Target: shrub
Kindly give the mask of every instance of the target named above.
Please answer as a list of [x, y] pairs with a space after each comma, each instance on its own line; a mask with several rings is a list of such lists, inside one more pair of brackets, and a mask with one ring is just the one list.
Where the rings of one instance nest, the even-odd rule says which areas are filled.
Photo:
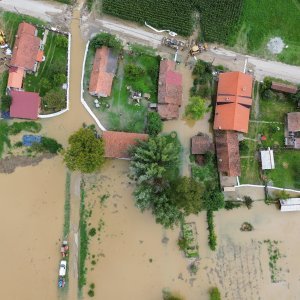
[[217, 242], [217, 238], [214, 229], [214, 223], [213, 219], [214, 215], [213, 216], [213, 211], [209, 210], [207, 212], [207, 219], [209, 234], [209, 238], [208, 236], [209, 241], [209, 245], [211, 250], [215, 251], [216, 250]]
[[89, 235], [91, 236], [95, 236], [96, 234], [96, 229], [95, 228], [91, 228], [89, 231]]
[[248, 196], [244, 196], [244, 201], [247, 208], [250, 209], [252, 208], [253, 202], [252, 198]]
[[113, 48], [118, 51], [120, 51], [122, 48], [122, 44], [120, 40], [115, 37], [115, 36], [108, 33], [100, 33], [93, 38], [90, 43], [90, 46], [95, 49], [99, 48], [103, 46], [107, 46], [108, 47]]
[[4, 95], [3, 97], [2, 95], [1, 102], [1, 111], [5, 112], [9, 111], [11, 105], [12, 99], [13, 98], [9, 95]]
[[42, 137], [41, 144], [44, 150], [45, 151], [49, 152], [53, 154], [57, 154], [63, 148], [61, 144], [58, 143], [55, 139], [46, 137]]
[[231, 210], [235, 208], [238, 208], [242, 205], [239, 203], [235, 203], [231, 201], [226, 201], [225, 204], [225, 209], [227, 210]]
[[138, 79], [144, 75], [145, 74], [145, 70], [141, 67], [134, 64], [128, 64], [126, 65], [124, 70], [125, 74], [125, 78], [130, 81], [133, 81]]
[[91, 288], [88, 292], [88, 294], [90, 297], [94, 297], [95, 294], [93, 290]]
[[64, 49], [68, 48], [68, 38], [66, 36], [59, 34], [58, 36], [57, 34], [56, 41], [56, 45], [61, 48], [66, 48]]
[[147, 131], [149, 135], [154, 136], [155, 136], [162, 131], [163, 125], [163, 123], [158, 113], [156, 112], [150, 112], [149, 114], [148, 112], [147, 127]]
[[41, 130], [42, 126], [40, 123], [37, 123], [33, 121], [26, 121], [22, 122], [15, 122], [11, 125], [9, 127], [9, 134], [12, 135], [16, 135], [22, 131], [32, 132], [33, 133], [37, 133]]
[[22, 141], [19, 141], [15, 143], [14, 146], [18, 148], [22, 147], [23, 145]]
[[210, 293], [210, 300], [221, 300], [221, 296], [219, 291], [217, 287], [215, 287], [211, 289], [209, 293]]
[[202, 119], [204, 115], [208, 110], [206, 106], [205, 100], [198, 97], [194, 96], [189, 99], [189, 103], [188, 104], [185, 108], [185, 117], [192, 120], [197, 120]]
[[95, 288], [95, 284], [93, 283], [90, 284], [90, 289], [94, 289]]
[[66, 96], [64, 90], [57, 88], [56, 88], [47, 92], [43, 98], [43, 103], [46, 110], [50, 110], [57, 111], [62, 109], [65, 108], [66, 104]]

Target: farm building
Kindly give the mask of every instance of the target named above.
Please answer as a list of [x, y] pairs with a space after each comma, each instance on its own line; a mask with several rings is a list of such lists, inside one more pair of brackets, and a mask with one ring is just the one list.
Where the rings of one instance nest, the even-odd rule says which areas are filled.
[[280, 199], [280, 208], [282, 212], [300, 211], [300, 198], [290, 198], [286, 199]]
[[232, 177], [241, 175], [240, 165], [239, 146], [238, 136], [237, 132], [231, 131], [226, 131], [217, 130], [215, 133], [215, 139], [217, 158], [218, 165], [218, 169], [219, 173], [223, 176], [227, 176]]
[[111, 95], [111, 92], [114, 74], [115, 74], [117, 66], [117, 56], [115, 56], [110, 48], [106, 47], [101, 47], [96, 50], [96, 52], [93, 63], [93, 67], [90, 79], [89, 86], [89, 93], [94, 96], [101, 97], [107, 97]]
[[285, 145], [289, 148], [300, 149], [300, 112], [292, 112], [287, 114], [286, 118], [285, 137]]
[[271, 89], [280, 92], [282, 92], [290, 94], [296, 94], [298, 90], [298, 87], [296, 85], [286, 84], [272, 81]]
[[40, 105], [41, 101], [40, 97], [38, 93], [21, 91], [17, 91], [11, 90], [10, 94], [12, 98], [12, 102], [10, 108], [10, 116], [14, 118], [29, 119], [37, 119], [40, 109]]
[[272, 151], [269, 147], [267, 148], [269, 149], [260, 151], [261, 158], [262, 170], [266, 170], [275, 169], [275, 165], [274, 158], [273, 149]]
[[37, 36], [37, 31], [36, 27], [32, 25], [25, 22], [23, 22], [19, 25], [18, 29], [12, 55], [11, 62], [10, 61], [11, 66], [24, 69], [26, 71], [31, 72], [35, 72], [37, 68], [38, 62], [42, 61], [43, 57], [43, 51], [40, 49], [42, 40]]
[[129, 148], [136, 145], [138, 140], [147, 140], [148, 138], [148, 134], [132, 133], [124, 132], [108, 131], [104, 131], [102, 137], [104, 141], [105, 149], [105, 157], [110, 158], [117, 158], [128, 159], [130, 158], [129, 151], [128, 153]]
[[247, 133], [248, 131], [248, 125], [250, 113], [250, 109], [252, 104], [252, 86], [253, 80], [252, 76], [239, 72], [228, 72], [219, 74], [219, 79], [217, 95], [217, 101], [215, 110], [214, 127], [215, 130], [232, 130]]
[[178, 72], [175, 71], [176, 62], [168, 60], [162, 60], [160, 63], [159, 84], [158, 89], [158, 113], [162, 119], [167, 120], [175, 119], [179, 117], [179, 108], [182, 102], [182, 75]]

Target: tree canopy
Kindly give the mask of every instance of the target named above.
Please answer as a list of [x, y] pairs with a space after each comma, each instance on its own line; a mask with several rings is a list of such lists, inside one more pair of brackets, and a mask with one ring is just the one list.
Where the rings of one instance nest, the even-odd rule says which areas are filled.
[[185, 115], [187, 119], [196, 120], [203, 118], [204, 114], [208, 111], [205, 100], [197, 96], [194, 96], [189, 99], [189, 103], [187, 105], [185, 109]]
[[60, 89], [53, 89], [46, 93], [46, 94], [43, 98], [43, 103], [45, 107], [46, 110], [60, 110], [66, 107], [66, 98], [64, 90]]
[[141, 67], [137, 65], [133, 64], [129, 63], [131, 64], [126, 64], [124, 70], [125, 74], [125, 78], [130, 81], [132, 81], [136, 80], [145, 75], [145, 70]]
[[155, 136], [162, 131], [163, 125], [163, 123], [158, 113], [156, 112], [150, 112], [148, 113], [147, 126], [147, 131], [149, 135], [154, 136]]
[[216, 211], [224, 207], [225, 203], [224, 199], [224, 195], [217, 189], [207, 189], [205, 194], [204, 195], [203, 200], [204, 198], [204, 207], [209, 211]]
[[186, 215], [192, 214], [196, 214], [202, 210], [203, 206], [203, 200], [204, 186], [192, 178], [188, 177], [180, 177], [172, 183], [171, 195], [172, 199], [178, 208], [183, 209]]
[[108, 33], [104, 33], [104, 32], [97, 35], [91, 40], [90, 45], [91, 47], [95, 49], [105, 46], [112, 48], [118, 51], [120, 51], [122, 48], [122, 44], [120, 40], [115, 37], [115, 36]]
[[69, 137], [69, 146], [66, 150], [64, 154], [64, 160], [68, 168], [73, 171], [77, 170], [83, 173], [91, 173], [99, 169], [103, 165], [104, 161], [104, 143], [101, 138], [97, 138], [96, 133], [93, 127], [87, 127], [80, 129]]

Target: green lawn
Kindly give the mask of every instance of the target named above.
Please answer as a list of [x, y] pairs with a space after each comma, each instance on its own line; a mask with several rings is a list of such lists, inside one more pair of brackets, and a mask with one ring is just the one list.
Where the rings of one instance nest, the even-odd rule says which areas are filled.
[[[274, 184], [277, 186], [285, 186], [285, 181], [280, 182], [276, 177], [278, 172], [285, 174], [287, 182], [288, 182], [286, 187], [296, 187], [293, 181], [295, 177], [292, 173], [293, 169], [282, 169], [279, 162], [290, 154], [291, 163], [299, 155], [300, 158], [300, 153], [286, 150], [279, 150], [284, 148], [284, 125], [286, 113], [296, 110], [296, 104], [287, 97], [278, 98], [278, 94], [274, 93], [272, 99], [259, 99], [258, 117], [256, 121], [259, 122], [250, 122], [248, 134], [245, 135], [247, 139], [242, 142], [245, 146], [241, 147], [241, 142], [240, 145], [241, 167], [241, 172], [240, 183], [262, 184], [261, 167], [259, 161], [259, 149], [265, 149], [268, 147], [274, 148], [276, 169], [268, 172], [274, 176]], [[259, 140], [260, 135], [264, 135], [266, 138], [265, 142]], [[254, 120], [255, 118], [252, 113], [251, 119]], [[263, 123], [265, 122], [276, 122], [274, 123]]]
[[37, 73], [33, 74], [27, 74], [25, 78], [24, 85], [26, 91], [38, 92], [43, 98], [46, 92], [52, 88], [61, 88], [61, 85], [57, 85], [53, 80], [53, 70], [54, 66], [62, 65], [62, 69], [66, 72], [64, 73], [67, 77], [66, 71], [67, 65], [67, 48], [62, 47], [57, 45], [57, 39], [59, 38], [59, 34], [49, 31], [47, 38], [46, 44], [44, 49], [45, 61], [40, 63], [39, 68]]
[[[141, 105], [128, 101], [130, 91], [127, 90], [127, 86], [130, 86], [137, 91], [150, 93], [151, 97], [150, 101], [157, 102], [157, 96], [159, 61], [157, 57], [152, 55], [150, 49], [144, 49], [138, 45], [135, 45], [132, 50], [134, 54], [124, 53], [124, 58], [118, 62], [118, 70], [113, 82], [112, 93], [110, 97], [105, 98], [101, 98], [101, 106], [97, 111], [93, 106], [93, 98], [86, 92], [85, 95], [85, 100], [91, 105], [93, 110], [107, 129], [114, 130], [136, 132], [144, 132], [145, 128], [147, 111], [147, 102], [144, 100], [141, 101]], [[124, 66], [129, 63], [137, 65], [141, 67], [145, 70], [145, 75], [133, 82], [127, 82], [124, 75]], [[90, 75], [92, 70], [95, 51], [90, 48], [87, 55], [85, 67], [84, 86], [85, 92], [88, 90]], [[108, 103], [109, 108], [105, 107]], [[147, 53], [143, 53], [143, 51], [147, 51]]]
[[[30, 16], [19, 14], [14, 13], [6, 11], [2, 12], [0, 17], [1, 17], [3, 24], [4, 28], [2, 29], [4, 32], [6, 36], [7, 41], [9, 45], [13, 45], [18, 28], [19, 24], [23, 21], [34, 24], [39, 25], [45, 25], [46, 23], [39, 19]], [[44, 30], [38, 29], [38, 35], [42, 38], [41, 34]]]
[[237, 37], [237, 47], [242, 48], [255, 54], [275, 58], [267, 52], [266, 46], [271, 37], [281, 37], [283, 40], [289, 47], [283, 50], [282, 54], [277, 55], [277, 59], [286, 63], [300, 65], [300, 32], [299, 27], [300, 5], [299, 0], [278, 0], [274, 1], [266, 0], [244, 0], [243, 10], [241, 20], [242, 25]]
[[300, 151], [287, 150], [274, 151], [275, 166], [275, 170], [270, 170], [266, 172], [267, 178], [272, 181], [274, 186], [288, 188], [295, 188], [300, 189]]

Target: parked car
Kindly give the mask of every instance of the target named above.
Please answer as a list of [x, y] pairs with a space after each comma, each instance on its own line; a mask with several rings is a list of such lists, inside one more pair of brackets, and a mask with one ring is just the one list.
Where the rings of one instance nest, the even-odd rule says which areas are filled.
[[67, 261], [65, 260], [61, 260], [59, 270], [59, 276], [64, 276], [66, 275]]

